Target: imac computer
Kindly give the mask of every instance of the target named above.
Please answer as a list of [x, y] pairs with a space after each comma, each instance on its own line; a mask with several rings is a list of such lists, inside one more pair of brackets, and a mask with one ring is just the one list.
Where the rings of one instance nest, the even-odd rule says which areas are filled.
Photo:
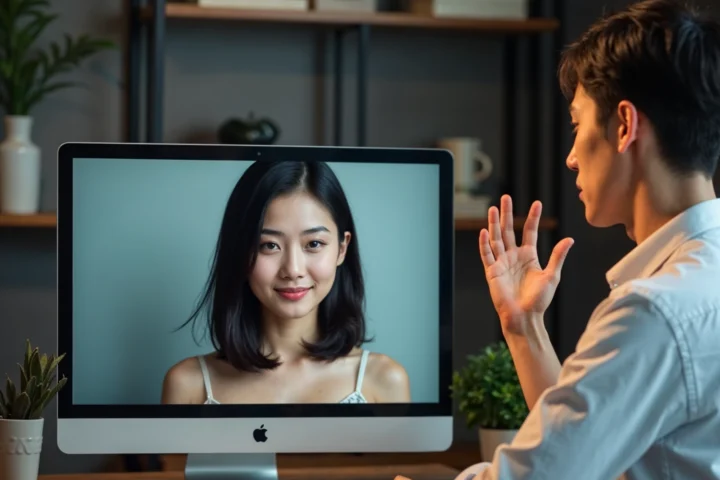
[[58, 371], [69, 380], [58, 396], [58, 447], [67, 454], [188, 454], [185, 475], [190, 480], [278, 478], [275, 454], [313, 452], [399, 452], [447, 450], [452, 442], [453, 425], [451, 396], [454, 235], [453, 204], [453, 159], [448, 151], [429, 149], [99, 143], [65, 143], [58, 150], [58, 268], [59, 352], [67, 354]]

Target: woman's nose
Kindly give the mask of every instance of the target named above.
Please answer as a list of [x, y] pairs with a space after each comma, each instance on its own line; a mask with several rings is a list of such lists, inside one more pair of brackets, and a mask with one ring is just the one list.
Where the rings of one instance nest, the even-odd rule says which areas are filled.
[[303, 276], [305, 268], [304, 256], [301, 249], [291, 248], [286, 251], [284, 259], [282, 273], [285, 278], [299, 278]]

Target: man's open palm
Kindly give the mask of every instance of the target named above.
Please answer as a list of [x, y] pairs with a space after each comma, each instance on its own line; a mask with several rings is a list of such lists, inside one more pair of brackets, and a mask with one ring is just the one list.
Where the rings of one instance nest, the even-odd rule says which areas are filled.
[[546, 268], [542, 268], [539, 262], [537, 251], [537, 239], [542, 207], [540, 202], [534, 202], [530, 209], [523, 231], [523, 238], [520, 247], [516, 244], [512, 210], [512, 200], [507, 194], [501, 198], [501, 208], [491, 207], [488, 213], [489, 228], [481, 231], [479, 237], [479, 249], [494, 306], [500, 318], [504, 330], [513, 333], [522, 333], [524, 319], [533, 314], [542, 315], [550, 305], [560, 279], [562, 266], [573, 243], [572, 239], [567, 238], [556, 244]]

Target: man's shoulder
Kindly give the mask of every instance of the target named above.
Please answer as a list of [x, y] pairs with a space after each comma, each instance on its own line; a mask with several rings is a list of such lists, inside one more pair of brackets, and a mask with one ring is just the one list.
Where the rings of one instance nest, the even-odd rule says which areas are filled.
[[631, 281], [613, 293], [616, 299], [622, 301], [622, 297], [630, 297], [648, 304], [665, 316], [677, 320], [720, 313], [720, 293], [718, 293], [718, 283], [720, 279], [720, 237], [711, 242], [701, 239], [689, 240], [679, 247], [658, 270], [648, 277]]
[[720, 249], [708, 248], [706, 243], [691, 240], [682, 245], [656, 272], [649, 276], [628, 281], [616, 288], [597, 306], [588, 324], [588, 334], [592, 337], [606, 335], [614, 335], [619, 331], [618, 341], [641, 344], [648, 341], [675, 347], [691, 357], [715, 350], [720, 338], [720, 294], [718, 288], [720, 277]]

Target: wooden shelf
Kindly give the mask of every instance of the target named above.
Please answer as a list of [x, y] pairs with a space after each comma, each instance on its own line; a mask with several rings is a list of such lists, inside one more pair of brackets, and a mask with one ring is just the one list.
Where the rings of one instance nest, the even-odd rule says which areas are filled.
[[[482, 228], [488, 228], [488, 222], [486, 218], [459, 218], [455, 220], [455, 229], [461, 231], [475, 231], [479, 232]], [[557, 228], [557, 220], [553, 218], [541, 218], [539, 226], [539, 230], [551, 230]], [[527, 217], [514, 217], [514, 225], [516, 229], [521, 230], [525, 223]]]
[[[317, 11], [311, 10], [304, 11], [222, 8], [201, 7], [195, 4], [169, 2], [166, 6], [166, 17], [170, 19], [219, 20], [270, 23], [286, 23], [337, 26], [350, 26], [367, 25], [381, 27], [459, 30], [469, 30], [508, 33], [537, 33], [553, 31], [559, 27], [558, 20], [551, 18], [534, 18], [526, 20], [442, 18], [403, 12], [388, 12], [366, 13]], [[150, 7], [143, 7], [142, 18], [147, 21], [153, 17]]]
[[42, 214], [22, 215], [8, 215], [0, 214], [0, 227], [14, 227], [37, 228], [52, 228], [56, 226], [56, 215], [53, 213], [40, 213]]
[[[0, 215], [0, 227], [48, 228], [52, 228], [56, 227], [56, 215], [52, 213], [45, 213], [33, 215]], [[460, 218], [455, 220], [455, 229], [461, 231], [475, 231], [479, 232], [481, 228], [487, 228], [488, 222], [486, 218]], [[557, 227], [557, 221], [552, 218], [542, 218], [540, 222], [540, 230], [550, 230]], [[514, 220], [515, 226], [518, 230], [522, 229], [525, 222], [525, 217], [516, 217]]]

